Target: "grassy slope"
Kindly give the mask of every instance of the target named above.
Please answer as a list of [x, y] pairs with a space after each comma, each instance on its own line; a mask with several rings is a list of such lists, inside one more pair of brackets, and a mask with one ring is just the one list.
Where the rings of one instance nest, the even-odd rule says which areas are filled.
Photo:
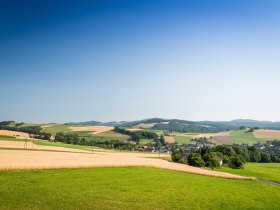
[[236, 170], [237, 169], [223, 168], [217, 170], [221, 171], [239, 175], [255, 177], [262, 179], [264, 179], [277, 182], [280, 183], [280, 163], [247, 163], [244, 169]]
[[265, 142], [265, 140], [263, 139], [259, 139], [254, 136], [252, 132], [247, 132], [247, 130], [237, 130], [239, 131], [234, 131], [230, 132], [229, 141], [229, 142], [238, 144], [247, 143], [250, 145], [251, 145], [258, 142], [258, 141]]
[[174, 139], [175, 137], [175, 141], [176, 141], [180, 144], [189, 144], [192, 138], [191, 136], [175, 136]]
[[162, 135], [163, 134], [165, 130], [159, 130], [148, 128], [142, 129], [144, 131], [152, 132], [157, 134], [158, 135]]
[[[18, 140], [17, 138], [13, 137], [0, 135], [0, 140]], [[18, 139], [20, 140], [22, 140], [22, 139]]]
[[44, 132], [51, 133], [52, 137], [53, 136], [57, 135], [55, 134], [59, 132], [64, 132], [66, 133], [71, 131], [69, 127], [69, 126], [61, 124], [57, 124], [55, 125], [51, 125], [50, 127], [46, 127], [42, 128], [43, 133]]
[[[92, 146], [76, 145], [72, 144], [68, 144], [60, 142], [52, 142], [44, 140], [33, 140], [32, 142], [35, 144], [45, 146], [51, 146], [62, 147], [69, 148], [80, 149], [91, 150]], [[97, 147], [93, 147], [94, 148], [99, 148]]]
[[129, 167], [123, 168], [67, 169], [54, 170], [24, 171], [18, 171], [0, 172], [0, 204], [0, 209], [271, 209], [280, 209], [280, 192], [279, 188], [255, 181], [245, 181], [229, 180], [190, 174], [160, 169]]
[[123, 141], [129, 139], [129, 136], [123, 135], [121, 136], [117, 134], [116, 135], [115, 137], [111, 137], [101, 136], [103, 135], [99, 136], [98, 137], [98, 133], [97, 135], [92, 135], [92, 132], [86, 131], [77, 131], [73, 132], [70, 133], [76, 133], [80, 136], [78, 137], [84, 138], [88, 140], [95, 141], [100, 141], [105, 142], [103, 141], [118, 140]]

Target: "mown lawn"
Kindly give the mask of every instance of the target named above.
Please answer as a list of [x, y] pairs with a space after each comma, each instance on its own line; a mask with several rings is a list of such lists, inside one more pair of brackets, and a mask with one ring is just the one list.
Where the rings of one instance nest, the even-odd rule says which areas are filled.
[[239, 175], [254, 177], [258, 178], [272, 181], [280, 183], [280, 163], [247, 163], [244, 169], [239, 169], [223, 168], [217, 169], [220, 171], [226, 172]]
[[279, 188], [255, 181], [250, 181], [232, 180], [202, 176], [167, 170], [141, 167], [124, 167], [120, 168], [69, 169], [26, 171], [10, 171], [0, 172], [0, 209], [216, 209], [267, 209], [271, 210], [280, 208], [280, 192]]

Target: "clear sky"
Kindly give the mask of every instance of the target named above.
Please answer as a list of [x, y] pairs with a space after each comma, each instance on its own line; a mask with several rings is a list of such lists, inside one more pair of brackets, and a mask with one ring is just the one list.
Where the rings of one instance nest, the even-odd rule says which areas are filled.
[[0, 1], [0, 120], [11, 120], [33, 122], [60, 122], [98, 120], [102, 121], [121, 120], [134, 120], [153, 117], [176, 118], [190, 120], [228, 120], [239, 118], [280, 121], [280, 1], [270, 0], [138, 0], [61, 1], [57, 0], [12, 0], [10, 1]]

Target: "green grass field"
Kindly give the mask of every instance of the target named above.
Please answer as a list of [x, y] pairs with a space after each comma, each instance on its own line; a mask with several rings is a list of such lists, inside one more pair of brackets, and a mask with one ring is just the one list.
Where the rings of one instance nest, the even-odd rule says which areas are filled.
[[0, 209], [216, 209], [267, 209], [271, 210], [280, 208], [280, 192], [279, 188], [255, 181], [230, 180], [218, 178], [195, 175], [179, 172], [160, 169], [137, 167], [123, 167], [121, 168], [68, 169], [27, 171], [10, 171], [0, 172]]
[[189, 144], [191, 141], [192, 137], [190, 136], [175, 136], [174, 139], [175, 137], [175, 141], [176, 141], [180, 144]]
[[165, 130], [159, 130], [148, 128], [142, 129], [144, 131], [152, 132], [157, 134], [158, 135], [162, 135], [163, 134]]
[[9, 136], [4, 136], [0, 135], [0, 140], [12, 140], [10, 141], [14, 140], [17, 140], [17, 138]]
[[61, 147], [77, 149], [91, 150], [93, 148], [99, 148], [97, 147], [88, 146], [80, 145], [68, 144], [60, 142], [54, 142], [43, 140], [32, 140], [33, 143], [38, 145], [47, 146], [52, 146]]
[[143, 145], [153, 143], [155, 143], [153, 139], [140, 139], [140, 144]]
[[54, 125], [49, 126], [51, 127], [46, 127], [42, 128], [43, 133], [44, 132], [51, 133], [51, 134], [53, 137], [57, 134], [55, 133], [62, 132], [66, 133], [71, 131], [71, 128], [70, 130], [69, 126], [61, 124], [56, 124]]
[[280, 163], [247, 163], [244, 169], [239, 169], [239, 170], [228, 168], [221, 168], [217, 170], [221, 171], [239, 175], [255, 177], [261, 179], [269, 180], [272, 181], [280, 183]]
[[230, 132], [230, 135], [228, 139], [229, 142], [239, 144], [246, 143], [250, 145], [254, 145], [252, 144], [259, 142], [257, 141], [265, 142], [265, 140], [263, 139], [259, 139], [254, 136], [252, 132], [247, 132], [247, 130], [237, 130], [239, 131], [234, 131]]
[[[117, 133], [115, 137], [102, 136], [101, 134], [100, 136], [96, 135], [92, 135], [92, 132], [86, 131], [74, 131], [76, 132], [72, 132], [70, 133], [74, 133], [78, 134], [80, 138], [84, 138], [90, 141], [101, 141], [101, 142], [114, 140], [118, 140], [123, 141], [129, 139], [129, 136], [123, 135], [118, 135]], [[112, 134], [114, 133], [109, 133]]]

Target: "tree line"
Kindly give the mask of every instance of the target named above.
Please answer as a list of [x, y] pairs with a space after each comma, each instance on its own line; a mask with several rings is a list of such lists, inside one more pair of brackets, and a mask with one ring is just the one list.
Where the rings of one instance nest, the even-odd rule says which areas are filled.
[[135, 144], [132, 144], [131, 142], [115, 140], [105, 141], [95, 141], [89, 140], [85, 138], [81, 138], [75, 133], [66, 133], [60, 132], [56, 134], [54, 141], [57, 142], [61, 142], [69, 144], [79, 145], [92, 146], [96, 146], [107, 149], [111, 149], [130, 150], [134, 148], [135, 148]]
[[18, 126], [25, 124], [23, 123], [16, 123], [14, 127], [8, 125], [13, 122], [15, 121], [3, 121], [1, 122], [0, 123], [0, 130], [6, 130], [22, 132], [27, 133], [29, 134], [30, 138], [34, 138], [46, 140], [50, 140], [51, 138], [51, 134], [49, 133], [44, 132], [40, 131], [43, 129], [39, 126], [34, 126], [20, 127]]
[[190, 152], [186, 154], [183, 148], [178, 149], [173, 149], [171, 157], [172, 157], [172, 161], [187, 164], [192, 166], [201, 167], [209, 167], [211, 168], [220, 167], [220, 160], [224, 161], [223, 162], [223, 166], [238, 169], [244, 167], [245, 162], [255, 162], [266, 163], [273, 162], [280, 163], [280, 158], [276, 154], [270, 153], [267, 151], [262, 151], [258, 150], [255, 146], [243, 147], [239, 145], [219, 145], [212, 148], [204, 147], [196, 151]]
[[114, 131], [122, 134], [129, 135], [131, 139], [131, 141], [138, 142], [140, 142], [140, 139], [152, 139], [156, 141], [160, 138], [159, 137], [156, 133], [152, 132], [144, 131], [138, 130], [140, 131], [130, 131], [123, 128], [117, 127], [118, 126], [114, 127]]

